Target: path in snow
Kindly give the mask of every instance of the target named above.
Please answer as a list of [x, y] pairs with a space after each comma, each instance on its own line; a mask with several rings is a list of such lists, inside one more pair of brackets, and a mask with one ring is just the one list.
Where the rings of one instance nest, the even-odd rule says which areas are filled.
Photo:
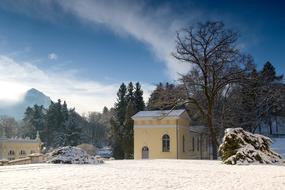
[[220, 161], [192, 160], [142, 160], [138, 161], [130, 160], [123, 160], [119, 161], [108, 161], [104, 164], [96, 165], [65, 165], [43, 164], [12, 166], [4, 166], [0, 167], [0, 189], [6, 190], [15, 189], [48, 189], [52, 190], [63, 189], [87, 189], [91, 190], [98, 189], [102, 190], [107, 189], [153, 189], [157, 190], [172, 189], [202, 190], [207, 189], [229, 190], [230, 189], [264, 189], [268, 190], [279, 189], [285, 190], [285, 165], [257, 165], [239, 166], [223, 165]]

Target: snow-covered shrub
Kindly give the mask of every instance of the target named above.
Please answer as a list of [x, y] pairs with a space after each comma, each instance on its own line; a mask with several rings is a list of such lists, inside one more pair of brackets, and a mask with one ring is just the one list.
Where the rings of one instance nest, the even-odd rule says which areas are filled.
[[271, 150], [270, 146], [272, 142], [270, 138], [257, 134], [253, 134], [249, 132], [245, 131], [241, 128], [229, 128], [225, 130], [225, 135], [223, 139], [223, 143], [219, 146], [219, 153], [224, 164], [244, 164], [255, 163], [270, 164], [275, 163], [282, 162], [281, 156], [273, 151]]
[[94, 164], [103, 163], [103, 161], [101, 160], [96, 159], [94, 156], [90, 156], [86, 151], [77, 147], [68, 146], [64, 147], [61, 147], [54, 150], [50, 153], [48, 154], [47, 161], [49, 163], [53, 163], [58, 164], [56, 163], [71, 164]]

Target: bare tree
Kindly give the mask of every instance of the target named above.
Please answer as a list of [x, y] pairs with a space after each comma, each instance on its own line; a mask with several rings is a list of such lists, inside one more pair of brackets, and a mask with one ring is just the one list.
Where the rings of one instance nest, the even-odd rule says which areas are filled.
[[1, 116], [0, 119], [0, 135], [1, 133], [0, 137], [4, 136], [9, 138], [14, 137], [17, 135], [18, 125], [17, 121], [13, 118], [8, 116]]
[[213, 122], [214, 116], [214, 108], [217, 102], [218, 95], [222, 94], [222, 93], [228, 85], [238, 82], [242, 79], [246, 68], [246, 63], [250, 62], [250, 58], [246, 56], [242, 56], [237, 46], [238, 34], [231, 30], [224, 28], [224, 24], [221, 22], [205, 22], [207, 23], [197, 25], [197, 27], [192, 27], [180, 30], [177, 34], [176, 43], [176, 51], [172, 55], [178, 60], [192, 65], [192, 70], [187, 74], [182, 76], [181, 81], [183, 82], [184, 86], [188, 93], [187, 99], [185, 101], [196, 105], [199, 110], [204, 117], [205, 122], [208, 127], [211, 139], [213, 158], [217, 159], [217, 148], [218, 144], [216, 127]]

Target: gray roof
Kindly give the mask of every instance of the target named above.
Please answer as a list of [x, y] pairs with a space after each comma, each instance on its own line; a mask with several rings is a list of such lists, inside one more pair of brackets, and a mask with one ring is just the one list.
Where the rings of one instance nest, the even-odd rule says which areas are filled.
[[136, 114], [133, 117], [132, 115], [132, 119], [145, 118], [151, 118], [168, 117], [178, 117], [187, 110], [181, 109], [177, 110], [163, 110], [147, 111], [141, 111]]

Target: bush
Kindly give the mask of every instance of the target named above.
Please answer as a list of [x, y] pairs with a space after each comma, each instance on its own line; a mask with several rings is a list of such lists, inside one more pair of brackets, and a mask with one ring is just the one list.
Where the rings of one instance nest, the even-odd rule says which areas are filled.
[[258, 134], [254, 134], [245, 131], [241, 128], [229, 128], [225, 130], [225, 135], [223, 139], [223, 143], [219, 146], [219, 154], [224, 164], [243, 164], [256, 163], [267, 164], [278, 163], [282, 161], [281, 156], [275, 152], [270, 149], [270, 146], [272, 142], [270, 138]]
[[67, 146], [65, 147], [61, 147], [54, 150], [50, 153], [48, 155], [47, 161], [48, 163], [63, 164], [94, 164], [103, 163], [97, 159], [93, 156], [91, 156], [84, 150], [77, 147]]

